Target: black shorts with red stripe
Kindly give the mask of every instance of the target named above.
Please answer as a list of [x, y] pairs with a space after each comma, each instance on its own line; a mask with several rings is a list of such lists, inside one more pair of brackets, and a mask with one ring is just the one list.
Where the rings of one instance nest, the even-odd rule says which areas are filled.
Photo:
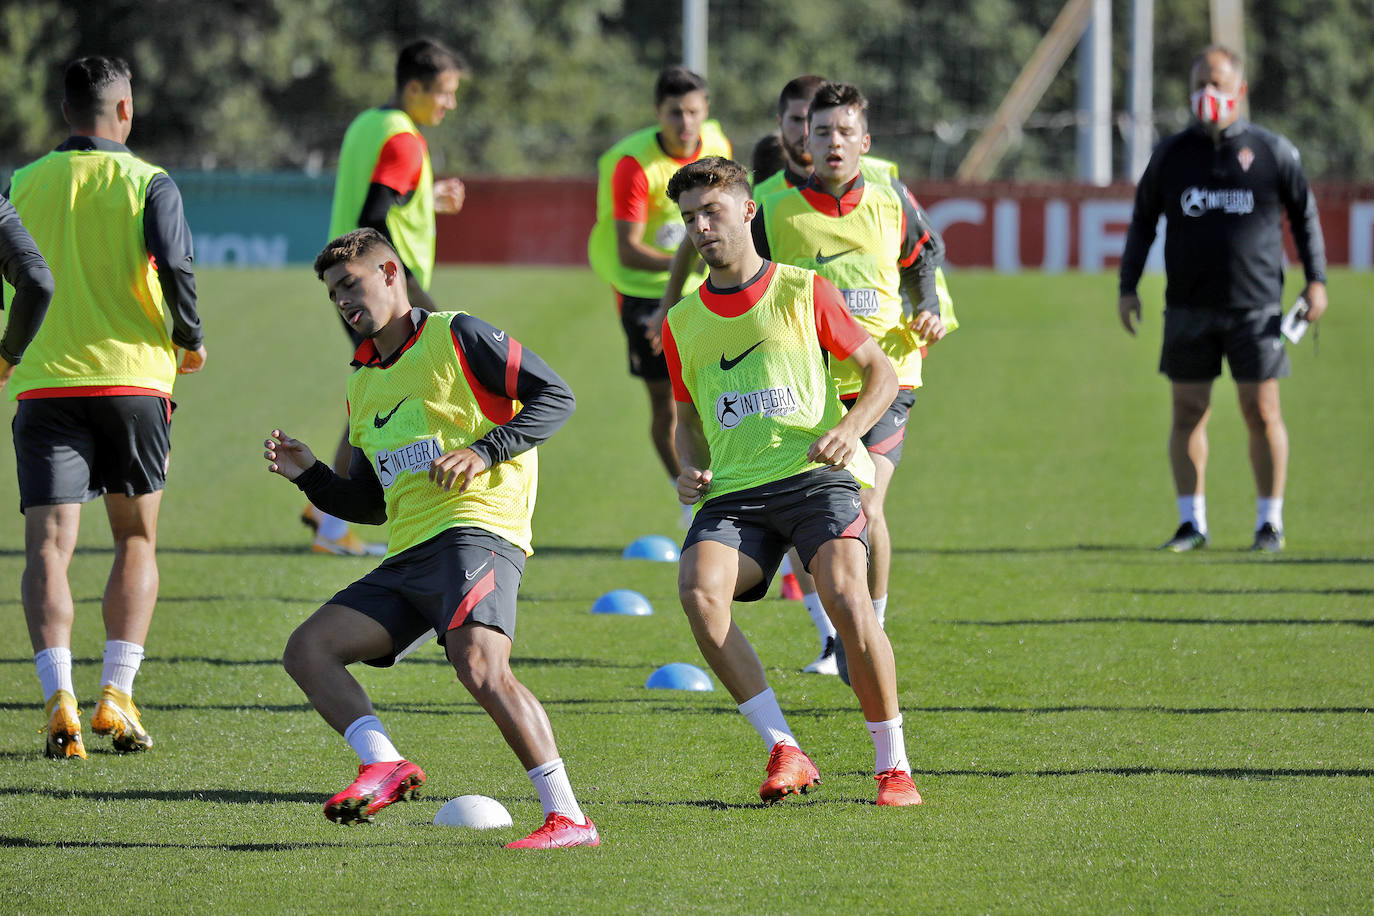
[[701, 541], [724, 543], [754, 560], [763, 572], [763, 582], [735, 596], [739, 601], [756, 601], [766, 596], [778, 567], [789, 545], [794, 545], [807, 571], [821, 545], [838, 538], [856, 538], [867, 548], [867, 518], [861, 507], [859, 483], [846, 471], [818, 468], [772, 483], [735, 492], [704, 502], [698, 511], [683, 544], [683, 551]]
[[514, 640], [517, 595], [523, 574], [525, 555], [518, 547], [491, 532], [472, 527], [451, 528], [424, 542], [384, 560], [375, 570], [335, 594], [328, 603], [349, 607], [379, 622], [393, 638], [392, 653], [365, 662], [375, 667], [389, 667], [410, 648], [434, 632], [442, 645], [449, 630], [472, 623], [495, 627]]
[[[868, 432], [861, 437], [862, 442], [870, 454], [884, 456], [895, 468], [901, 461], [908, 418], [916, 397], [915, 389], [901, 389], [885, 412]], [[843, 400], [846, 409], [851, 408], [857, 399], [857, 396]]]

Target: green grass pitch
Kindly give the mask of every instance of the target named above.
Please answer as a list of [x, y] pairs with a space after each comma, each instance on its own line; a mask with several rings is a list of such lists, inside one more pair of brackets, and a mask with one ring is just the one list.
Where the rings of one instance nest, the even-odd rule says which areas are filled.
[[[202, 271], [199, 280], [210, 360], [204, 373], [178, 382], [172, 473], [160, 522], [161, 600], [136, 694], [157, 747], [125, 758], [91, 735], [85, 763], [42, 758], [42, 708], [18, 595], [24, 553], [11, 449], [0, 450], [1, 723], [0, 912], [123, 908], [152, 912], [559, 912], [1367, 912], [1374, 895], [1374, 425], [1371, 414], [1374, 275], [1336, 272], [1321, 340], [1298, 345], [1282, 395], [1293, 444], [1285, 554], [1252, 557], [1253, 491], [1232, 382], [1217, 383], [1208, 485], [1213, 547], [1185, 557], [1152, 551], [1176, 526], [1165, 452], [1167, 384], [1155, 373], [1160, 327], [1157, 304], [1134, 341], [1116, 324], [1114, 276], [954, 274], [950, 277], [964, 327], [932, 351], [889, 507], [896, 546], [889, 628], [897, 655], [909, 753], [927, 803], [909, 811], [873, 809], [872, 748], [853, 697], [837, 680], [800, 674], [817, 647], [801, 605], [771, 599], [737, 608], [796, 732], [823, 772], [820, 791], [764, 810], [756, 796], [767, 752], [724, 694], [645, 690], [648, 673], [667, 661], [701, 662], [678, 606], [672, 565], [620, 560], [620, 548], [642, 533], [678, 535], [672, 490], [651, 453], [644, 391], [628, 377], [610, 293], [583, 269], [442, 269], [435, 298], [502, 325], [566, 376], [580, 399], [575, 419], [542, 450], [536, 545], [523, 588], [515, 670], [545, 703], [580, 800], [602, 830], [602, 848], [532, 855], [500, 848], [539, 823], [539, 803], [517, 762], [432, 645], [391, 670], [360, 673], [400, 748], [429, 773], [424, 799], [385, 810], [371, 826], [343, 829], [322, 818], [321, 803], [350, 779], [357, 762], [280, 669], [279, 656], [292, 627], [371, 563], [310, 555], [295, 488], [264, 471], [262, 437], [278, 425], [329, 455], [343, 423], [347, 346], [321, 287], [305, 267], [282, 271]], [[102, 509], [90, 506], [74, 564], [76, 684], [88, 716], [99, 686], [100, 593], [111, 557]], [[495, 796], [513, 812], [515, 828], [479, 833], [430, 825], [442, 801], [467, 792]], [[593, 599], [618, 586], [645, 592], [657, 613], [640, 619], [590, 615]], [[1160, 303], [1161, 280], [1145, 285], [1146, 302]]]

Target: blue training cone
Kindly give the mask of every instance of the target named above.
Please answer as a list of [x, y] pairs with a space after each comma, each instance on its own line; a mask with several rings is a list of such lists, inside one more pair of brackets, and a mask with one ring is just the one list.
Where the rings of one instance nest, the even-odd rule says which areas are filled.
[[714, 689], [713, 680], [701, 669], [688, 663], [670, 663], [659, 668], [652, 673], [644, 685], [648, 688], [654, 688], [699, 691], [710, 691]]
[[592, 613], [599, 614], [614, 614], [632, 616], [645, 616], [653, 614], [652, 606], [646, 597], [638, 592], [626, 589], [617, 589], [604, 594], [595, 601], [591, 609]]
[[622, 551], [622, 558], [631, 559], [641, 559], [662, 562], [677, 562], [679, 558], [679, 552], [677, 544], [670, 538], [660, 535], [646, 535], [635, 540]]

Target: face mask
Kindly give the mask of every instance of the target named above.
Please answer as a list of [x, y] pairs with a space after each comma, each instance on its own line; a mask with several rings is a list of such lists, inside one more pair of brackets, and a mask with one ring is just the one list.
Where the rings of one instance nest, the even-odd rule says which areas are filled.
[[1230, 117], [1236, 111], [1240, 93], [1228, 94], [1220, 92], [1211, 86], [1193, 93], [1190, 97], [1190, 106], [1194, 115], [1204, 124], [1216, 124]]

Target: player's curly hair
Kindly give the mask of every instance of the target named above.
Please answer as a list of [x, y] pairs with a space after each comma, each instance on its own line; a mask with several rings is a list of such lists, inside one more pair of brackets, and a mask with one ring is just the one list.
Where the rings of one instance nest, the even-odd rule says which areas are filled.
[[372, 228], [360, 228], [330, 241], [316, 257], [313, 266], [318, 277], [323, 281], [323, 273], [338, 264], [355, 261], [380, 249], [384, 256], [400, 262], [399, 256], [383, 234]]
[[714, 156], [700, 159], [681, 168], [671, 178], [667, 187], [667, 196], [676, 204], [681, 194], [697, 188], [717, 188], [736, 192], [747, 199], [751, 194], [747, 171], [742, 165], [724, 157]]
[[812, 119], [817, 111], [838, 108], [855, 108], [866, 126], [867, 123], [868, 100], [857, 87], [850, 83], [828, 82], [821, 85], [816, 91], [808, 110], [808, 122]]

